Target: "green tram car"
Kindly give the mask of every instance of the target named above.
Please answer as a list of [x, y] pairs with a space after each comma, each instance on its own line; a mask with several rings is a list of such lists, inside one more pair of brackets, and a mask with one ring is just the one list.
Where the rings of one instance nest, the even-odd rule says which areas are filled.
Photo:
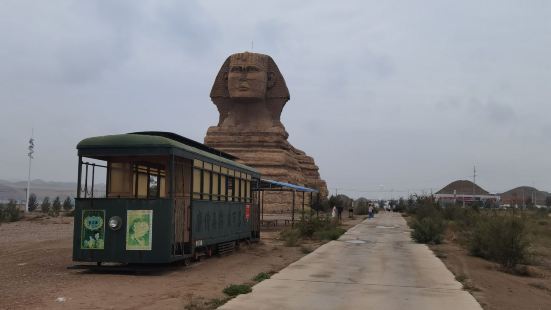
[[[85, 262], [149, 263], [168, 263], [180, 260], [187, 260], [229, 249], [243, 240], [256, 241], [260, 236], [260, 218], [257, 187], [261, 175], [254, 169], [235, 161], [235, 157], [173, 133], [163, 132], [139, 132], [135, 133], [87, 138], [78, 143], [78, 188], [74, 219], [73, 261]], [[99, 186], [104, 187], [105, 191], [98, 191]]]

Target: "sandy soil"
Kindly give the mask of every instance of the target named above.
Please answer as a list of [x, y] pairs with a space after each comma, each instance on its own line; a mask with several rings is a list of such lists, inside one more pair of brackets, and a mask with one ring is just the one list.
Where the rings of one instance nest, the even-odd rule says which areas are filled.
[[[318, 242], [306, 242], [300, 247], [285, 247], [279, 239], [277, 230], [263, 232], [261, 242], [248, 246], [243, 246], [235, 253], [222, 257], [212, 257], [186, 267], [180, 264], [156, 267], [146, 272], [95, 273], [91, 271], [68, 269], [72, 264], [72, 217], [59, 218], [26, 220], [14, 223], [0, 225], [0, 309], [7, 309], [160, 309], [183, 309], [191, 303], [195, 304], [217, 298], [224, 299], [222, 289], [230, 284], [252, 283], [251, 279], [260, 272], [276, 272], [305, 255], [305, 248], [311, 250], [322, 244]], [[360, 219], [345, 222], [345, 229], [357, 223]]]
[[510, 310], [551, 309], [551, 271], [545, 268], [529, 266], [530, 277], [512, 275], [501, 271], [496, 264], [477, 257], [469, 256], [466, 250], [451, 242], [446, 243], [430, 247], [433, 251], [456, 276], [479, 302], [486, 310]]

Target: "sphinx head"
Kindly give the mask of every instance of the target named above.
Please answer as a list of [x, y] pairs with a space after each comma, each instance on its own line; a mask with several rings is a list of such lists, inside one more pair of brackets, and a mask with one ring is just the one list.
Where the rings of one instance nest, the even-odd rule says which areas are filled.
[[235, 102], [242, 102], [257, 101], [272, 98], [280, 98], [286, 101], [289, 99], [289, 93], [282, 75], [271, 57], [263, 54], [245, 52], [234, 54], [227, 58], [219, 72], [211, 91], [211, 98], [228, 98]]

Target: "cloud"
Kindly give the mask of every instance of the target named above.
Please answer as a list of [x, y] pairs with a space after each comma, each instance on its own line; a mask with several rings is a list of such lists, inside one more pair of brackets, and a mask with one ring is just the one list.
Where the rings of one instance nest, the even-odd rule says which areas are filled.
[[549, 122], [551, 90], [546, 84], [551, 78], [551, 42], [549, 38], [549, 4], [508, 0], [480, 3], [475, 1], [457, 2], [427, 1], [422, 5], [389, 1], [352, 1], [347, 3], [308, 1], [257, 2], [241, 0], [229, 2], [191, 1], [82, 1], [63, 0], [52, 2], [8, 0], [0, 2], [0, 100], [2, 121], [0, 128], [3, 151], [0, 174], [4, 179], [25, 177], [25, 144], [32, 126], [38, 137], [36, 177], [64, 181], [74, 179], [74, 145], [85, 136], [153, 129], [173, 131], [201, 141], [208, 127], [216, 123], [218, 114], [208, 95], [218, 68], [229, 54], [249, 49], [254, 39], [254, 51], [270, 54], [281, 69], [291, 93], [291, 99], [283, 111], [282, 118], [294, 145], [314, 156], [331, 188], [353, 179], [359, 188], [380, 184], [397, 189], [417, 188], [421, 176], [432, 174], [424, 184], [437, 187], [447, 178], [463, 177], [476, 160], [491, 187], [503, 190], [521, 181], [506, 175], [517, 166], [523, 166], [510, 174], [542, 181], [542, 187], [551, 188], [545, 169], [548, 165], [550, 127]]

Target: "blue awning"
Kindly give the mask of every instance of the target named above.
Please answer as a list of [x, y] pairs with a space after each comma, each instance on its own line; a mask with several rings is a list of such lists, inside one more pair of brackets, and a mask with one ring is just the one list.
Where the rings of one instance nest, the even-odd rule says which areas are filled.
[[294, 184], [277, 181], [264, 179], [261, 179], [259, 185], [258, 190], [283, 190], [303, 192], [313, 192], [317, 193], [319, 191], [318, 190], [298, 185]]

